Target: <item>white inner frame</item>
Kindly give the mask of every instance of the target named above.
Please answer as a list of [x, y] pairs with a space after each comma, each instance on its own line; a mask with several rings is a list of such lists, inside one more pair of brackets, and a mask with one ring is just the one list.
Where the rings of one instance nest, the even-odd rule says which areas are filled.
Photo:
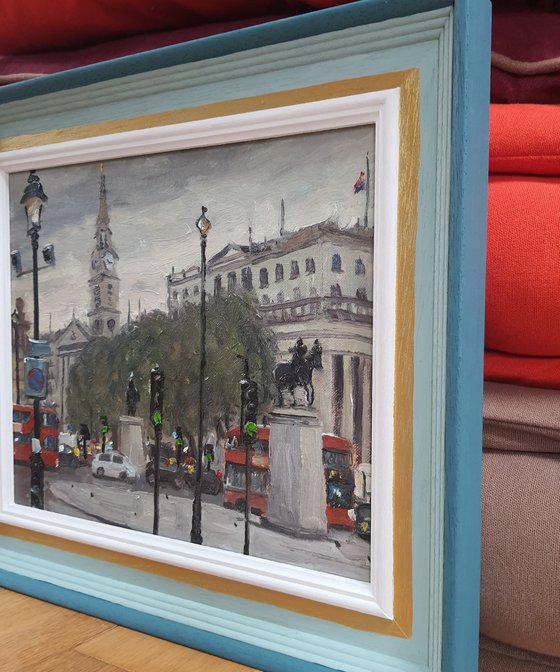
[[[5, 372], [0, 383], [0, 461], [0, 521], [39, 532], [202, 572], [389, 619], [393, 617], [394, 576], [393, 571], [393, 456], [397, 211], [399, 155], [399, 107], [400, 93], [399, 88], [327, 100], [65, 142], [0, 153], [0, 247], [5, 251], [0, 262], [0, 370]], [[10, 228], [8, 183], [10, 173], [80, 163], [248, 141], [365, 125], [376, 123], [374, 222], [373, 399], [371, 582], [366, 582], [187, 542], [120, 528], [15, 504], [12, 441], [11, 308]], [[377, 332], [376, 324], [384, 327]]]

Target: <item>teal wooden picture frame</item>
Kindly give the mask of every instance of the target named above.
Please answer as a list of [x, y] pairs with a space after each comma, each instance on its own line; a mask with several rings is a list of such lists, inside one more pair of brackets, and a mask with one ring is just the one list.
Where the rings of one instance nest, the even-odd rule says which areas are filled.
[[[12, 445], [1, 447], [0, 585], [267, 671], [448, 671], [477, 669], [480, 538], [483, 316], [491, 7], [486, 0], [367, 0], [0, 88], [0, 168], [4, 180], [0, 195], [3, 211], [1, 238], [8, 249], [8, 174], [38, 166], [141, 154], [128, 140], [166, 128], [189, 129], [210, 120], [214, 131], [233, 134], [227, 120], [276, 115], [262, 138], [283, 134], [269, 130], [285, 121], [292, 108], [370, 123], [367, 107], [379, 105], [378, 124], [393, 128], [396, 280], [394, 289], [379, 289], [394, 298], [394, 391], [376, 417], [388, 422], [395, 444], [385, 451], [391, 461], [386, 504], [392, 516], [382, 543], [374, 537], [372, 556], [386, 542], [390, 547], [390, 589], [383, 600], [362, 601], [358, 590], [311, 585], [287, 575], [248, 582], [219, 558], [213, 563], [169, 559], [168, 549], [155, 543], [137, 554], [104, 538], [102, 532], [80, 535], [61, 522], [22, 516], [13, 507]], [[4, 314], [0, 342], [6, 367], [9, 368], [10, 260], [6, 257], [0, 268]], [[4, 439], [13, 432], [7, 416], [12, 405], [11, 383], [6, 375], [0, 385], [1, 424]], [[387, 100], [397, 95], [400, 123]], [[333, 112], [337, 100], [352, 100]]]

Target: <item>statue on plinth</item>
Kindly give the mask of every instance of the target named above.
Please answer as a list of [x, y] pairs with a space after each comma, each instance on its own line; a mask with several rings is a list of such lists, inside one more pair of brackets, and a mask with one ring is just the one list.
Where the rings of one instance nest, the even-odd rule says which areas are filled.
[[[314, 390], [312, 382], [312, 374], [314, 369], [322, 369], [322, 347], [316, 338], [310, 352], [300, 336], [293, 347], [288, 350], [292, 355], [292, 361], [278, 364], [274, 370], [274, 376], [279, 396], [279, 406], [289, 405], [289, 396], [293, 400], [291, 405], [300, 406], [312, 406], [314, 399]], [[305, 395], [302, 401], [302, 395], [297, 395], [296, 388], [303, 388]]]
[[134, 375], [132, 371], [129, 376], [129, 380], [128, 385], [126, 393], [127, 416], [135, 416], [136, 414], [137, 404], [140, 400], [140, 395], [138, 390], [135, 385], [134, 380]]

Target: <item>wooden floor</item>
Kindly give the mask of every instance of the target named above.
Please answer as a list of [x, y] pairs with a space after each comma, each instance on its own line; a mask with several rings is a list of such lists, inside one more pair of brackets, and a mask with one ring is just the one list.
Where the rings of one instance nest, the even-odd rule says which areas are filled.
[[40, 601], [0, 588], [0, 672], [185, 672], [247, 672], [256, 669], [247, 667], [140, 633], [91, 617]]

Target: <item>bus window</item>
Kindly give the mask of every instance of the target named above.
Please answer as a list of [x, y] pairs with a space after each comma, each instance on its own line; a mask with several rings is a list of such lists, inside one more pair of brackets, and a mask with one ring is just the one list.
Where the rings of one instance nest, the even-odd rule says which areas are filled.
[[13, 439], [14, 443], [31, 443], [32, 435], [30, 434], [23, 434], [19, 432], [14, 432], [13, 435]]
[[342, 452], [323, 449], [323, 464], [328, 467], [346, 466], [350, 466], [350, 452]]
[[269, 492], [270, 484], [270, 475], [268, 470], [260, 471], [262, 470], [253, 470], [251, 476], [251, 493], [258, 494], [264, 496], [268, 496]]
[[348, 509], [352, 508], [352, 492], [353, 488], [352, 486], [339, 483], [328, 483], [327, 488], [327, 504], [333, 508], [337, 508]]
[[238, 489], [245, 489], [245, 465], [240, 465], [232, 463], [226, 463], [226, 486]]
[[[225, 484], [226, 488], [233, 488], [239, 490], [245, 490], [245, 465], [241, 465], [233, 463], [226, 463], [226, 469]], [[252, 470], [251, 475], [251, 493], [266, 496], [268, 495], [270, 486], [270, 476], [268, 470]]]
[[42, 426], [47, 427], [58, 427], [59, 423], [58, 417], [53, 413], [43, 412], [41, 415]]
[[13, 409], [13, 422], [18, 423], [24, 424], [30, 420], [31, 416], [31, 411], [26, 411]]
[[53, 436], [46, 436], [43, 441], [43, 448], [48, 451], [58, 452], [58, 442], [57, 437]]

